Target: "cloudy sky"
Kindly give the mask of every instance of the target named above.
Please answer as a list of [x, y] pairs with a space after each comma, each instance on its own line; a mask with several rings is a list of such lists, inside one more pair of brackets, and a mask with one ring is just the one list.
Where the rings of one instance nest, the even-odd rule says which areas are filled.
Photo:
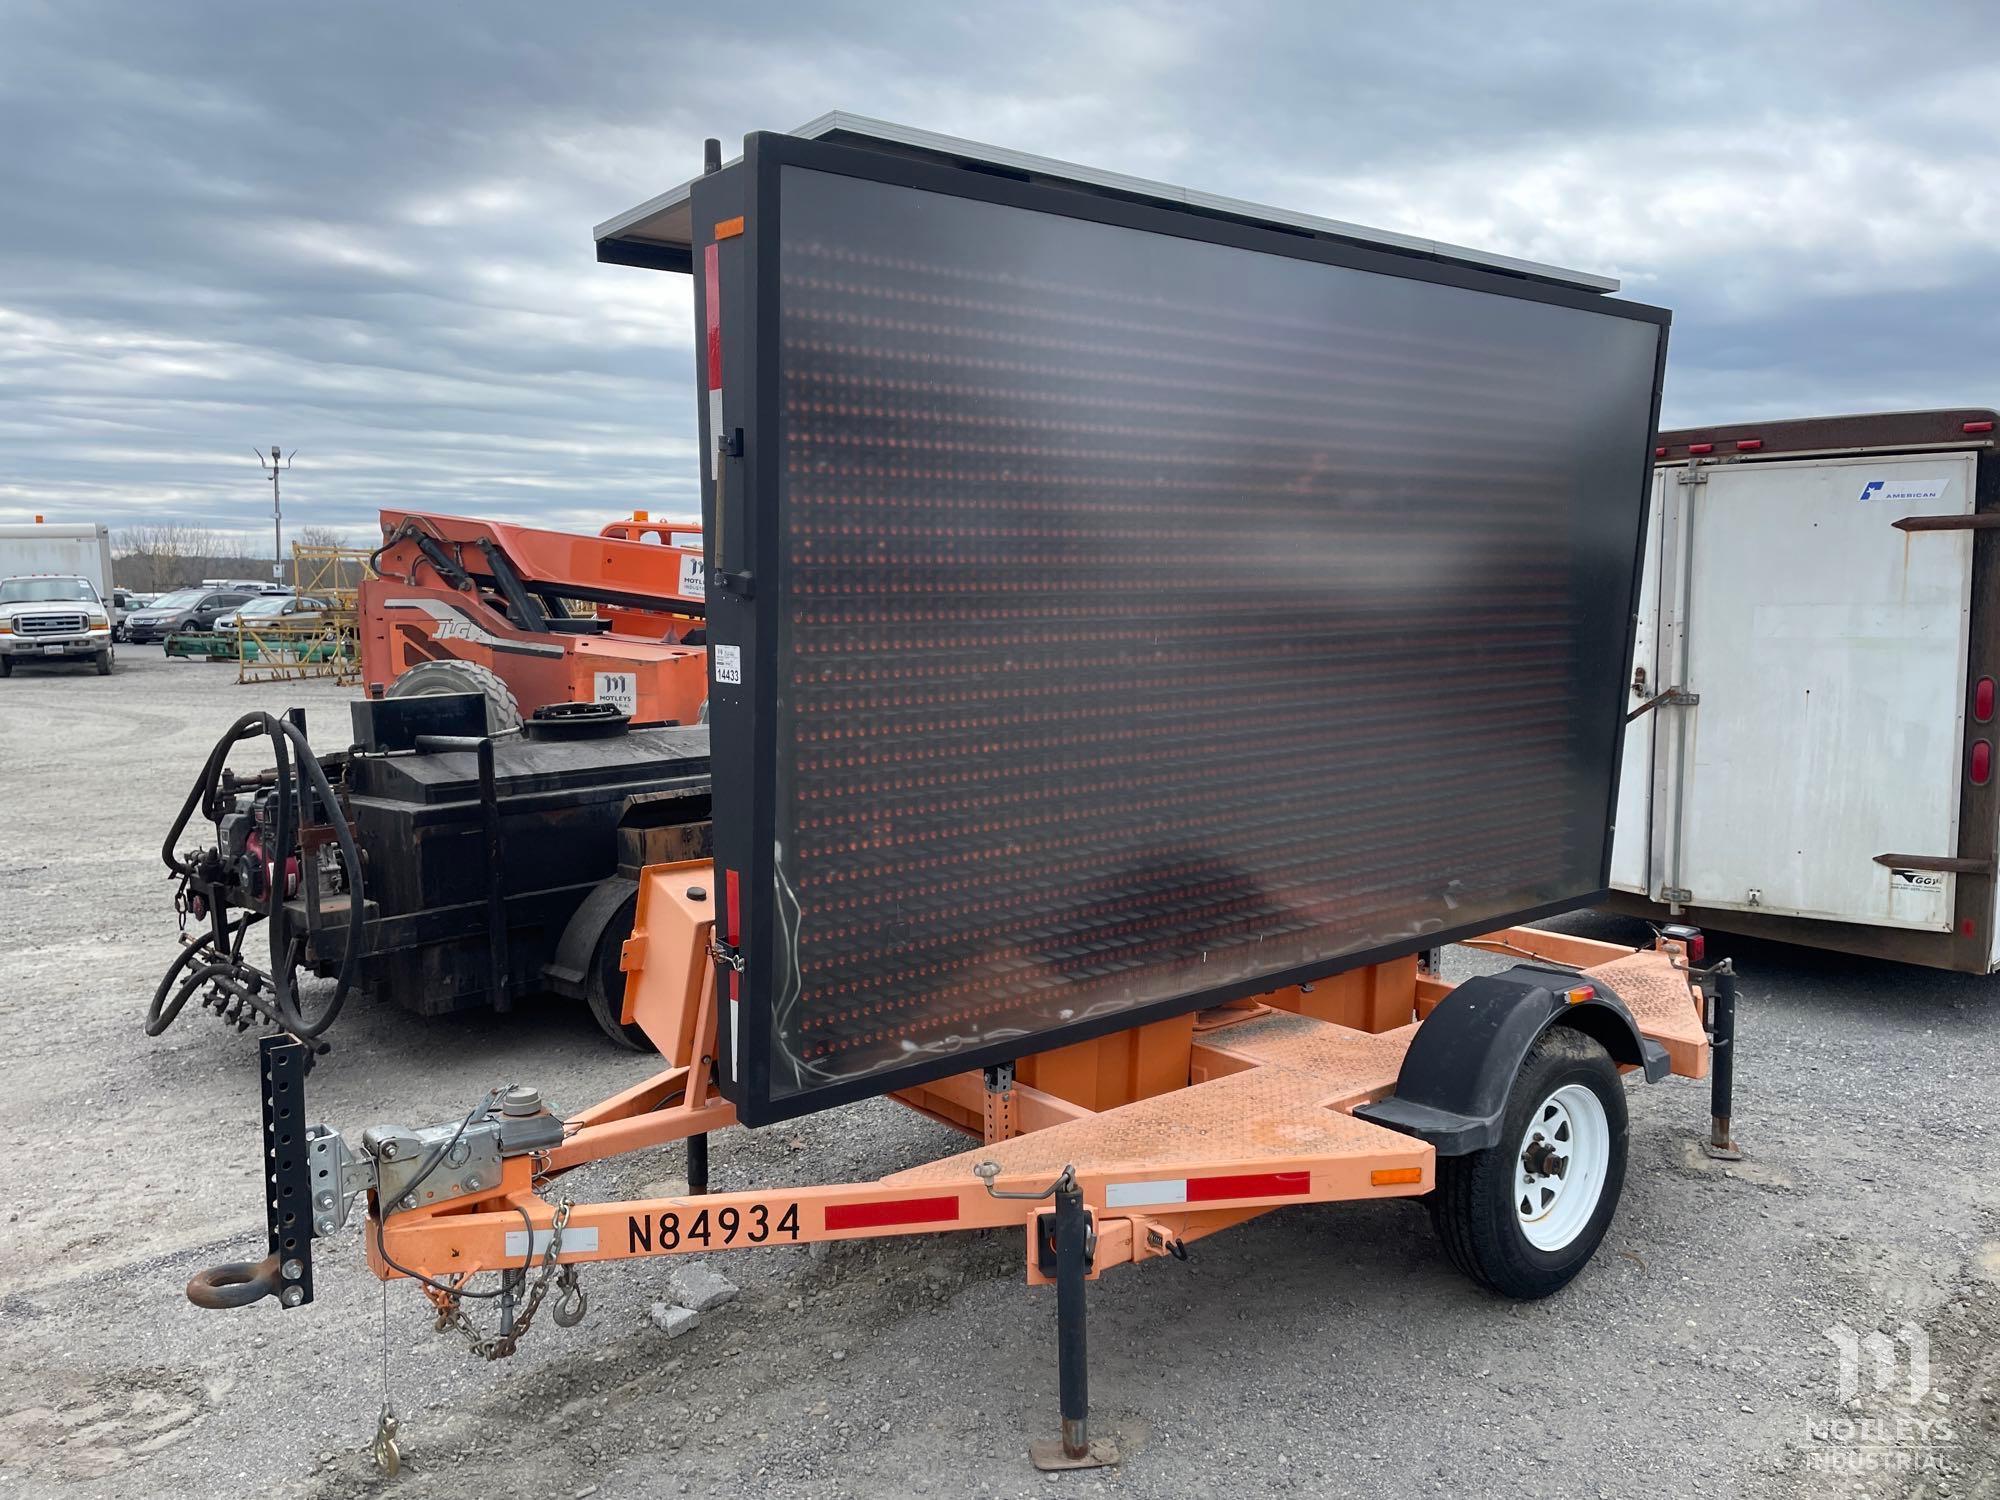
[[286, 489], [288, 521], [363, 533], [390, 502], [590, 528], [626, 509], [690, 510], [694, 469], [690, 293], [684, 277], [594, 264], [590, 226], [693, 175], [705, 136], [789, 128], [835, 108], [1273, 204], [1612, 274], [1630, 295], [1675, 309], [1667, 423], [2000, 400], [2000, 56], [1987, 3], [1363, 4], [936, 4], [332, 3], [305, 5], [0, 0], [0, 519], [176, 520], [262, 537], [269, 507], [252, 446], [299, 449]]

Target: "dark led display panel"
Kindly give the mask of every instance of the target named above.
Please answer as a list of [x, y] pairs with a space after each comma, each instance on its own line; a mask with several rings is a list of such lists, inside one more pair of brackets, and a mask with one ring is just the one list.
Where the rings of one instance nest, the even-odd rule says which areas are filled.
[[1664, 313], [1360, 250], [1329, 264], [1327, 246], [1238, 231], [1268, 249], [1067, 213], [791, 165], [778, 168], [776, 224], [750, 225], [777, 266], [759, 313], [776, 427], [756, 506], [766, 523], [758, 595], [769, 673], [742, 720], [718, 707], [719, 734], [751, 733], [770, 772], [767, 843], [745, 877], [768, 892], [766, 931], [745, 931], [735, 1070], [752, 1118], [781, 1116], [1419, 948], [1584, 900], [1603, 890]]

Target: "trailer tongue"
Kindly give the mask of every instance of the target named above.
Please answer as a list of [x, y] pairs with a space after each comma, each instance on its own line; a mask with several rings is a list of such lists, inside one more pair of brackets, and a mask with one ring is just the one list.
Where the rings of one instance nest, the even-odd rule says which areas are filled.
[[[1666, 313], [1605, 297], [1604, 281], [840, 116], [793, 136], [751, 135], [742, 156], [599, 229], [600, 258], [695, 273], [714, 858], [653, 861], [639, 879], [618, 1018], [661, 1052], [662, 1072], [582, 1112], [556, 1113], [527, 1079], [426, 1127], [377, 1127], [354, 1141], [304, 1123], [294, 1043], [265, 1044], [270, 1257], [198, 1275], [188, 1293], [206, 1306], [311, 1300], [311, 1244], [358, 1214], [375, 1273], [419, 1281], [439, 1319], [487, 1358], [511, 1354], [548, 1297], [562, 1326], [583, 1316], [582, 1268], [594, 1262], [962, 1229], [1020, 1229], [1028, 1281], [1056, 1284], [1059, 1436], [1033, 1450], [1044, 1468], [1114, 1461], [1088, 1427], [1085, 1282], [1280, 1207], [1354, 1199], [1426, 1197], [1452, 1262], [1504, 1296], [1542, 1297], [1582, 1271], [1611, 1223], [1627, 1166], [1624, 1078], [1702, 1077], [1734, 1014], [1727, 965], [1696, 973], [1686, 933], [1641, 952], [1516, 925], [1589, 903], [1605, 891]], [[974, 1138], [971, 1149], [873, 1181], [708, 1193], [708, 1136], [885, 1094]], [[685, 1140], [690, 1193], [627, 1203], [573, 1200], [563, 1178], [584, 1163]], [[1519, 960], [1450, 987], [1430, 955], [1456, 941]], [[377, 1457], [396, 1462], [397, 1424], [386, 1394]]]

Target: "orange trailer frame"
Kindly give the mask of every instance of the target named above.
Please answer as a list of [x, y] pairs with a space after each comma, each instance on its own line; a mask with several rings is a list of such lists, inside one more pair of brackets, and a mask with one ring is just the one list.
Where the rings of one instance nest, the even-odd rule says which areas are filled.
[[[973, 1138], [972, 1148], [874, 1181], [707, 1192], [707, 1137], [737, 1118], [716, 1085], [717, 1004], [712, 865], [699, 861], [646, 868], [632, 935], [623, 948], [624, 1019], [643, 1028], [667, 1063], [657, 1075], [566, 1119], [544, 1147], [500, 1159], [497, 1180], [448, 1183], [386, 1203], [368, 1182], [367, 1260], [378, 1278], [419, 1278], [441, 1321], [466, 1327], [459, 1294], [474, 1274], [541, 1275], [526, 1316], [479, 1346], [490, 1358], [511, 1352], [550, 1277], [559, 1272], [558, 1323], [583, 1315], [577, 1266], [732, 1249], [995, 1228], [1023, 1230], [1027, 1282], [1058, 1284], [1063, 1436], [1031, 1448], [1038, 1467], [1071, 1468], [1116, 1461], [1112, 1445], [1088, 1437], [1081, 1287], [1113, 1266], [1184, 1253], [1189, 1243], [1274, 1209], [1296, 1204], [1422, 1196], [1437, 1186], [1437, 1151], [1430, 1142], [1357, 1116], [1356, 1109], [1393, 1093], [1411, 1044], [1453, 988], [1415, 955], [1023, 1058], [1011, 1068], [975, 1070], [897, 1092], [898, 1101]], [[1702, 1078], [1733, 1027], [1733, 976], [1716, 964], [1732, 1003], [1724, 1028], [1689, 957], [1697, 936], [1680, 928], [1647, 951], [1532, 928], [1509, 928], [1468, 944], [1558, 968], [1571, 1007], [1607, 989], [1679, 1077]], [[310, 1300], [309, 1239], [280, 1241], [282, 1178], [293, 1137], [274, 1135], [273, 1255], [263, 1263], [214, 1268], [191, 1282], [188, 1295], [205, 1306], [241, 1305], [272, 1294], [288, 1307]], [[577, 1203], [556, 1186], [583, 1164], [686, 1141], [690, 1193], [677, 1197]], [[314, 1127], [316, 1229], [326, 1234], [355, 1187], [355, 1162], [337, 1136]], [[304, 1098], [274, 1091], [266, 1052], [266, 1131]], [[376, 1457], [394, 1465], [394, 1417], [386, 1415]]]

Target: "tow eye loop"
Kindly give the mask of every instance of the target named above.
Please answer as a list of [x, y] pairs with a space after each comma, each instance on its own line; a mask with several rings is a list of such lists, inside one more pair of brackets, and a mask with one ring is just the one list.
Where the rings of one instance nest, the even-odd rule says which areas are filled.
[[260, 1261], [223, 1263], [198, 1272], [187, 1284], [186, 1295], [191, 1302], [202, 1308], [216, 1310], [246, 1307], [266, 1297], [284, 1298], [280, 1255], [273, 1253]]

